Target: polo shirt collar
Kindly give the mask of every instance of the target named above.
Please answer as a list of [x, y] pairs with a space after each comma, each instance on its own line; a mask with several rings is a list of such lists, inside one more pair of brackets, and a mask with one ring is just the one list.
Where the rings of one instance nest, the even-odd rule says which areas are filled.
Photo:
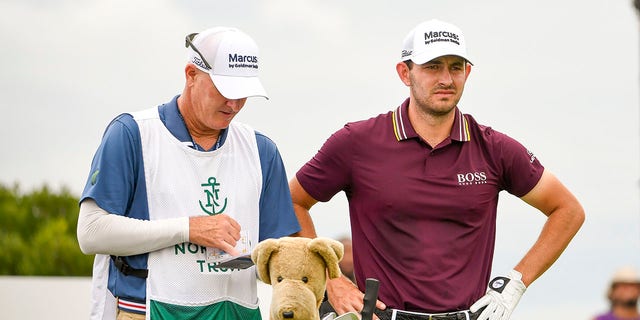
[[[392, 117], [393, 129], [397, 141], [401, 141], [413, 138], [418, 138], [418, 135], [409, 120], [408, 114], [409, 98], [407, 98], [397, 109], [393, 111]], [[450, 135], [450, 139], [462, 142], [470, 141], [471, 137], [469, 129], [469, 124], [467, 119], [457, 107], [455, 109], [455, 117], [452, 129]]]

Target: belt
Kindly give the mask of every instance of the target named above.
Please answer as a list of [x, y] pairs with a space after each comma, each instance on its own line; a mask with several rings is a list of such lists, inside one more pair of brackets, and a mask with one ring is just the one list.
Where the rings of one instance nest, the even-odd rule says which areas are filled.
[[382, 320], [476, 320], [482, 310], [472, 314], [469, 310], [441, 313], [424, 313], [391, 309], [381, 310], [377, 309], [375, 313]]

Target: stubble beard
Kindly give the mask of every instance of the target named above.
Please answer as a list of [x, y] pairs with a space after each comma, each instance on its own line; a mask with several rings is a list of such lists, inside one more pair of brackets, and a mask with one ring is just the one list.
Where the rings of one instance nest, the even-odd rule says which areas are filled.
[[440, 118], [448, 116], [454, 110], [457, 105], [459, 98], [455, 99], [445, 100], [433, 101], [433, 96], [426, 94], [420, 95], [412, 86], [411, 88], [416, 105], [420, 112], [431, 117], [436, 118]]

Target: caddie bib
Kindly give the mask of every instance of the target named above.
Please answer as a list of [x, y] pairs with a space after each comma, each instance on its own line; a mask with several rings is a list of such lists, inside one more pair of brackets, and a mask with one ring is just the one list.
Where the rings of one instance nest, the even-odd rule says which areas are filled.
[[[168, 131], [160, 119], [156, 107], [132, 114], [138, 125], [140, 132], [150, 220], [164, 219], [189, 216], [227, 214], [241, 225], [242, 243], [249, 249], [258, 243], [259, 213], [259, 199], [262, 186], [262, 176], [254, 129], [240, 123], [232, 122], [229, 127], [225, 143], [217, 150], [206, 152], [194, 150], [178, 140]], [[147, 319], [260, 319], [256, 283], [255, 267], [241, 270], [216, 267], [221, 251], [189, 243], [184, 243], [149, 253], [147, 287]]]

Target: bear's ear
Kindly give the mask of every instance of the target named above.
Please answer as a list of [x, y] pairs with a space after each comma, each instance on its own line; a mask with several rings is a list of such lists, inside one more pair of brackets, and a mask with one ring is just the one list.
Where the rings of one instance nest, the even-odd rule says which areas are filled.
[[332, 239], [319, 237], [311, 240], [307, 245], [310, 251], [319, 254], [322, 259], [323, 259], [328, 270], [329, 278], [337, 278], [341, 276], [341, 272], [339, 266], [339, 262], [343, 257], [344, 252], [344, 248], [343, 244], [337, 241]]
[[251, 257], [255, 265], [256, 265], [258, 277], [266, 284], [271, 284], [269, 270], [269, 262], [272, 254], [277, 251], [278, 245], [278, 240], [274, 239], [267, 239], [262, 241], [256, 246], [252, 252]]

